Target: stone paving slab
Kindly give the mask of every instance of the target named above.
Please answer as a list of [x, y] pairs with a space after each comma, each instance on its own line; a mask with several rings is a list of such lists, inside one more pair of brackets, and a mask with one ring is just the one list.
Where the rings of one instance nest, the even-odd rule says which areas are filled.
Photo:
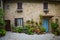
[[54, 35], [50, 33], [38, 35], [36, 34], [32, 35], [28, 35], [24, 33], [17, 33], [7, 32], [5, 36], [1, 38], [0, 39], [1, 40], [52, 40], [54, 36]]
[[60, 36], [56, 36], [52, 39], [55, 40], [60, 40]]

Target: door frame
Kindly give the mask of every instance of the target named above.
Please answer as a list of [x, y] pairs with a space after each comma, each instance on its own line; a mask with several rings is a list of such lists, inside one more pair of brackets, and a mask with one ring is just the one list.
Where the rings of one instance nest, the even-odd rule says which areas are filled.
[[42, 20], [46, 18], [49, 20], [48, 27], [49, 25], [48, 29], [48, 33], [51, 33], [51, 23], [52, 17], [55, 17], [52, 15], [42, 15]]

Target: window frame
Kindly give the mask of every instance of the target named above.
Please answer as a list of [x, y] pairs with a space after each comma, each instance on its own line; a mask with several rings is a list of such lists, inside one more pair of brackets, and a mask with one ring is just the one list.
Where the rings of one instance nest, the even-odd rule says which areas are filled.
[[24, 24], [23, 18], [15, 18], [15, 26], [19, 26], [18, 25], [17, 21], [18, 23], [18, 19], [22, 19], [22, 27]]
[[22, 9], [22, 2], [17, 2], [17, 9]]
[[48, 9], [48, 2], [44, 2], [43, 5], [43, 9]]

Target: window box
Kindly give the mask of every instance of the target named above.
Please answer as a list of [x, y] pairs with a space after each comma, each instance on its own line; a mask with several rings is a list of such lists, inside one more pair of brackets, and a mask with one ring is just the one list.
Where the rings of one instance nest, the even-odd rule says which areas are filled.
[[23, 12], [23, 9], [17, 9], [17, 12]]
[[45, 13], [49, 12], [49, 9], [44, 9], [44, 11]]
[[22, 12], [23, 11], [22, 8], [22, 2], [18, 2], [17, 5], [17, 12]]

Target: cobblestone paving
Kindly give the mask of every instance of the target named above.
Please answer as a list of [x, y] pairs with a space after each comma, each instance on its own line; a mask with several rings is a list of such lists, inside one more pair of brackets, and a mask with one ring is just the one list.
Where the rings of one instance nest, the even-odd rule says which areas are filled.
[[24, 33], [17, 33], [7, 32], [5, 36], [0, 38], [0, 40], [52, 40], [54, 36], [54, 35], [50, 33], [38, 35], [36, 34], [32, 35], [28, 35]]
[[60, 36], [56, 36], [52, 39], [55, 40], [60, 40]]

